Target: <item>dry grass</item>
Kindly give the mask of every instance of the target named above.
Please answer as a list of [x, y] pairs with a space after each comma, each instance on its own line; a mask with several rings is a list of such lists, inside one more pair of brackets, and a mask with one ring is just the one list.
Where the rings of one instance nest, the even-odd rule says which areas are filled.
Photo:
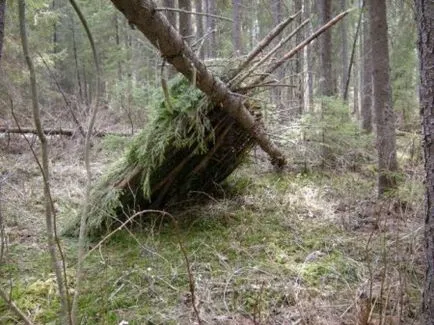
[[[204, 324], [342, 324], [377, 325], [418, 324], [420, 291], [423, 274], [421, 237], [423, 233], [421, 169], [418, 165], [408, 168], [400, 190], [391, 198], [380, 202], [375, 200], [375, 183], [371, 175], [346, 171], [304, 174], [293, 172], [274, 174], [261, 164], [246, 164], [231, 177], [219, 197], [203, 205], [193, 205], [178, 211], [181, 239], [187, 251], [194, 278], [198, 310]], [[89, 257], [85, 266], [86, 280], [80, 308], [86, 324], [119, 324], [123, 319], [132, 324], [195, 324], [196, 320], [192, 308], [186, 266], [176, 238], [176, 232], [170, 220], [149, 216], [147, 221], [128, 230], [121, 231]], [[8, 248], [5, 265], [0, 268], [1, 284], [6, 288], [11, 278], [13, 286], [12, 294], [18, 305], [38, 323], [47, 323], [55, 318], [58, 305], [45, 250], [41, 177], [23, 141], [14, 138], [9, 149], [1, 138], [0, 160], [2, 185], [1, 209], [5, 217]], [[52, 187], [60, 225], [79, 213], [84, 191], [85, 176], [79, 142], [57, 138], [51, 140]], [[115, 158], [115, 147], [96, 143], [93, 169], [100, 172], [106, 164]], [[63, 238], [68, 257], [69, 273], [75, 270], [76, 239]], [[14, 318], [0, 301], [0, 323], [15, 324]]]

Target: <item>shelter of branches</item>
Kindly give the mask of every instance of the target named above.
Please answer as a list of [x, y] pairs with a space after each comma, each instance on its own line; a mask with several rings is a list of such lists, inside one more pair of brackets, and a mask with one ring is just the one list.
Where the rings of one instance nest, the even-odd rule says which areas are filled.
[[[265, 55], [257, 57], [264, 49], [300, 13], [290, 17], [274, 28], [244, 59], [237, 67], [228, 70], [220, 77], [232, 94], [242, 97], [243, 107], [254, 125], [252, 129], [248, 129], [235, 117], [230, 115], [222, 104], [216, 102], [212, 95], [205, 94], [196, 88], [196, 68], [198, 83], [206, 77], [208, 72], [201, 62], [197, 63], [196, 58], [192, 58], [193, 71], [182, 72], [187, 78], [175, 78], [168, 87], [162, 79], [164, 97], [155, 109], [154, 116], [145, 130], [135, 137], [125, 155], [99, 181], [91, 191], [89, 212], [87, 218], [87, 228], [90, 235], [96, 235], [124, 221], [136, 211], [151, 209], [165, 209], [168, 205], [185, 199], [190, 192], [207, 192], [223, 181], [235, 170], [258, 139], [258, 130], [262, 128], [260, 109], [248, 99], [258, 87], [272, 85], [272, 81], [266, 81], [269, 75], [316, 37], [345, 16], [347, 12], [338, 16], [277, 60], [273, 55], [308, 22], [303, 23]], [[280, 166], [284, 164], [283, 156], [274, 157], [270, 154], [273, 163]], [[79, 222], [75, 222], [66, 233], [77, 232]], [[149, 30], [144, 28], [142, 32], [154, 43], [159, 41], [145, 33]], [[180, 62], [170, 62], [179, 70]], [[163, 55], [168, 56], [160, 46]], [[184, 56], [192, 56], [191, 51]], [[131, 15], [136, 13], [132, 10]]]

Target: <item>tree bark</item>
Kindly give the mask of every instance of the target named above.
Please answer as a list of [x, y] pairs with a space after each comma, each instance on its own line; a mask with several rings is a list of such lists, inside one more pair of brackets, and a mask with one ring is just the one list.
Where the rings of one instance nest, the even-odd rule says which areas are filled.
[[434, 325], [434, 109], [433, 105], [434, 101], [434, 16], [434, 4], [432, 0], [415, 0], [418, 31], [418, 48], [420, 63], [420, 84], [419, 91], [421, 112], [423, 120], [424, 149], [426, 178], [426, 206], [425, 229], [425, 245], [427, 264], [422, 308], [424, 325]]
[[370, 31], [372, 54], [371, 60], [373, 71], [373, 78], [374, 108], [376, 117], [377, 133], [378, 169], [378, 195], [381, 196], [386, 192], [396, 187], [396, 178], [394, 174], [397, 170], [396, 145], [395, 124], [395, 119], [392, 102], [390, 76], [387, 26], [386, 9], [386, 0], [367, 0], [370, 24]]
[[219, 79], [211, 74], [204, 64], [199, 60], [188, 45], [184, 43], [182, 38], [170, 24], [164, 15], [157, 11], [155, 3], [151, 0], [111, 0], [114, 4], [126, 17], [130, 23], [135, 25], [161, 53], [167, 60], [170, 63], [190, 81], [195, 80], [196, 86], [206, 94], [212, 101], [218, 105], [237, 121], [248, 132], [249, 132], [265, 152], [269, 154], [274, 164], [282, 167], [285, 163], [285, 159], [283, 154], [269, 139], [263, 128], [248, 111], [243, 103], [243, 98], [234, 93]]
[[362, 129], [368, 134], [372, 132], [372, 61], [371, 57], [372, 53], [370, 38], [369, 28], [369, 24], [368, 17], [365, 11], [362, 26], [362, 31], [361, 36], [362, 40], [361, 45], [362, 50], [361, 89], [361, 107]]
[[0, 63], [1, 61], [2, 57], [2, 53], [4, 34], [5, 19], [6, 5], [6, 0], [0, 0]]

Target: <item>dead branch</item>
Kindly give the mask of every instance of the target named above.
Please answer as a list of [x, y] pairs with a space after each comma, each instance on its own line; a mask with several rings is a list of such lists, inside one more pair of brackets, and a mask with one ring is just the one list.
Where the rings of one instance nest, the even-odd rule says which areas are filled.
[[[273, 28], [258, 44], [255, 48], [251, 50], [244, 61], [232, 74], [231, 79], [236, 78], [240, 72], [244, 70], [253, 59], [267, 46], [299, 15], [302, 12], [300, 11], [293, 15], [289, 17], [285, 20]], [[228, 83], [232, 85], [232, 80]]]
[[159, 11], [170, 11], [174, 12], [190, 14], [194, 15], [205, 16], [214, 18], [231, 22], [233, 22], [233, 20], [229, 18], [223, 16], [215, 15], [213, 14], [200, 12], [190, 11], [185, 10], [176, 8], [164, 7], [158, 7], [154, 10]]
[[[38, 135], [38, 130], [33, 128], [26, 127], [16, 128], [12, 128], [0, 127], [0, 134], [33, 134]], [[77, 134], [77, 130], [73, 129], [59, 129], [45, 128], [41, 130], [44, 134], [49, 136], [54, 135], [59, 135], [63, 136], [72, 137]], [[115, 136], [128, 137], [132, 135], [128, 133], [104, 132], [106, 131], [94, 131], [91, 136], [100, 137], [104, 137], [112, 135]]]
[[29, 319], [27, 317], [24, 313], [8, 296], [3, 290], [4, 289], [0, 289], [0, 296], [5, 302], [9, 308], [11, 310], [27, 325], [34, 325], [34, 323]]
[[306, 19], [302, 24], [297, 27], [294, 31], [279, 42], [273, 49], [257, 62], [245, 73], [241, 79], [237, 80], [237, 84], [239, 84], [249, 76], [254, 71], [260, 66], [266, 62], [284, 45], [296, 35], [309, 21], [309, 19]]
[[250, 84], [251, 86], [256, 85], [263, 82], [266, 78], [288, 60], [298, 53], [301, 50], [319, 36], [337, 23], [352, 11], [355, 9], [350, 9], [338, 15], [321, 27], [310, 36], [303, 41], [294, 48], [288, 52], [278, 61], [274, 64], [269, 67], [262, 76], [258, 78]]

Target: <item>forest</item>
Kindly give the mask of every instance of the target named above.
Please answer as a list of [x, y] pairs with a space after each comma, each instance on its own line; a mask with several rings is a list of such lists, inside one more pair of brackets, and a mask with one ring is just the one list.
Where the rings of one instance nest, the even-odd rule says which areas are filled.
[[428, 0], [26, 0], [0, 0], [0, 324], [84, 324], [397, 325], [434, 325], [434, 36], [434, 1]]

